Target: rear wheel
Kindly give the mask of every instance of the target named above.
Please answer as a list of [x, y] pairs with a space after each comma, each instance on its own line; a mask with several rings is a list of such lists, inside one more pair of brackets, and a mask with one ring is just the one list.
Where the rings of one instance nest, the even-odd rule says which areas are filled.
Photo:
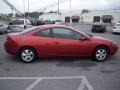
[[93, 55], [93, 59], [96, 61], [101, 62], [105, 61], [108, 57], [109, 55], [109, 51], [106, 47], [102, 46], [98, 47], [97, 47], [94, 52]]
[[30, 63], [35, 61], [37, 57], [37, 55], [34, 49], [29, 47], [24, 47], [26, 48], [22, 48], [19, 52], [19, 56], [20, 60], [26, 63]]

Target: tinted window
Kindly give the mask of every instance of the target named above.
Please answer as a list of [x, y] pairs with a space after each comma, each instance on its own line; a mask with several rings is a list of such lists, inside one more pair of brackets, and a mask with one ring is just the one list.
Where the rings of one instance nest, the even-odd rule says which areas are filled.
[[64, 28], [54, 28], [52, 29], [53, 31], [53, 35], [55, 38], [59, 38], [72, 39], [80, 39], [81, 35], [78, 33], [74, 31]]
[[24, 20], [14, 20], [10, 21], [9, 25], [20, 25], [24, 24]]
[[45, 29], [47, 30], [43, 30], [41, 31], [36, 33], [35, 35], [40, 36], [46, 37], [50, 37], [51, 36], [50, 31], [49, 29]]
[[97, 28], [101, 28], [103, 26], [101, 25], [93, 25], [93, 27]]

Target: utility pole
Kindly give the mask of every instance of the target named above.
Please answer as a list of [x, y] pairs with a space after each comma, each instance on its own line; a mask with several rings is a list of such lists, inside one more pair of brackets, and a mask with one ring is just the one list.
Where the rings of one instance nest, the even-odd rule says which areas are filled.
[[70, 25], [71, 23], [71, 0], [70, 1]]
[[59, 12], [59, 4], [60, 4], [59, 0], [58, 1], [58, 14]]
[[24, 25], [25, 23], [25, 0], [23, 0], [23, 4], [24, 12]]
[[28, 1], [28, 19], [29, 17], [29, 0]]

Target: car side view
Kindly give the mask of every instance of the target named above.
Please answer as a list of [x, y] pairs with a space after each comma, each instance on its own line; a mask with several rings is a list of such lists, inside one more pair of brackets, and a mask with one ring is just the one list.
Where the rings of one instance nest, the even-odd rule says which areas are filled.
[[67, 26], [61, 25], [41, 25], [43, 26], [34, 27], [18, 33], [14, 33], [8, 34], [8, 36], [4, 46], [7, 53], [14, 55], [18, 55], [21, 61], [28, 63], [35, 61], [38, 57], [65, 56], [70, 56], [74, 57], [83, 56], [92, 57], [92, 59], [97, 61], [100, 62], [105, 61], [110, 55], [114, 55], [117, 52], [118, 48], [117, 43], [105, 38], [94, 36], [80, 32], [80, 31]]

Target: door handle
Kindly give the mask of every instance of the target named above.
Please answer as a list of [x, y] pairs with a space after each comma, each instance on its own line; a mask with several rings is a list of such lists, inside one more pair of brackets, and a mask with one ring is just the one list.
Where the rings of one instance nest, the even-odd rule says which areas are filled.
[[59, 42], [55, 42], [55, 44], [61, 44]]

